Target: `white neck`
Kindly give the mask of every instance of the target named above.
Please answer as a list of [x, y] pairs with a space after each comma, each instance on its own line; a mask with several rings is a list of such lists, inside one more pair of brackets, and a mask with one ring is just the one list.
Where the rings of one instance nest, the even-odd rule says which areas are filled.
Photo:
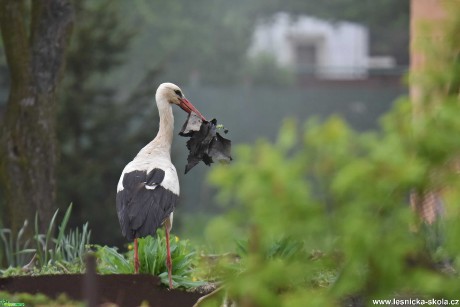
[[159, 147], [167, 149], [170, 152], [172, 142], [173, 138], [174, 126], [174, 120], [172, 108], [170, 104], [167, 102], [163, 104], [158, 104], [159, 115], [160, 119], [159, 126], [159, 130], [153, 142]]
[[162, 156], [165, 158], [170, 159], [171, 146], [173, 137], [174, 127], [174, 119], [173, 115], [172, 108], [169, 102], [165, 101], [157, 101], [158, 108], [160, 121], [159, 122], [159, 130], [155, 138], [143, 148], [141, 150], [136, 157], [150, 156], [154, 155], [155, 157]]

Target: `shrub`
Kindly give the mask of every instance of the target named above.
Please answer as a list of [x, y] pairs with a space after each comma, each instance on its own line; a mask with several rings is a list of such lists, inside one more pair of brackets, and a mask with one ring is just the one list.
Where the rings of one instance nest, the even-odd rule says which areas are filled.
[[[219, 243], [246, 238], [247, 242], [240, 261], [222, 266], [220, 271], [228, 296], [243, 306], [323, 306], [352, 305], [356, 302], [371, 303], [373, 299], [385, 299], [410, 297], [456, 299], [460, 281], [456, 275], [460, 261], [460, 247], [458, 243], [460, 208], [460, 182], [456, 167], [460, 152], [460, 130], [459, 113], [460, 74], [458, 34], [460, 30], [460, 7], [453, 5], [454, 19], [445, 29], [447, 48], [435, 46], [437, 51], [436, 66], [430, 67], [423, 80], [422, 114], [413, 120], [413, 104], [407, 99], [401, 99], [390, 113], [383, 118], [380, 132], [361, 134], [354, 132], [339, 118], [333, 117], [323, 123], [308, 121], [303, 128], [293, 121], [286, 120], [275, 143], [260, 139], [254, 146], [242, 145], [237, 148], [233, 165], [214, 168], [209, 179], [219, 190], [219, 200], [232, 206], [228, 214], [212, 221], [207, 230], [208, 239]], [[409, 205], [409, 195], [413, 192], [421, 194], [429, 191], [443, 192], [444, 219], [432, 224], [418, 218]], [[281, 248], [280, 242], [290, 242], [285, 247], [299, 245], [293, 252], [275, 252]]]

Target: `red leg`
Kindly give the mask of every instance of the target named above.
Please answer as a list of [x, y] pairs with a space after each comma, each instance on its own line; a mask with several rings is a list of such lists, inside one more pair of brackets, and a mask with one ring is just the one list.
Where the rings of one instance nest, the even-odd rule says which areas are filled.
[[166, 262], [168, 269], [169, 284], [169, 288], [171, 289], [173, 288], [172, 279], [172, 265], [170, 249], [170, 243], [169, 232], [170, 230], [167, 224], [169, 223], [165, 223], [166, 242], [167, 250], [167, 257]]
[[134, 240], [134, 263], [135, 273], [138, 274], [139, 272], [139, 264], [138, 249], [138, 240], [136, 237]]

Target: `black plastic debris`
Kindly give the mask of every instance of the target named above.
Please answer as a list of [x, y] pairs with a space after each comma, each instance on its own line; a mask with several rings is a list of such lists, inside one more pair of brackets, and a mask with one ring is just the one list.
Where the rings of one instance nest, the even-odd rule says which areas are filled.
[[232, 160], [231, 155], [231, 141], [221, 136], [217, 131], [217, 120], [203, 121], [198, 115], [191, 111], [179, 134], [181, 136], [190, 137], [186, 144], [189, 151], [189, 153], [185, 170], [185, 174], [202, 160], [207, 166], [216, 161], [227, 163]]

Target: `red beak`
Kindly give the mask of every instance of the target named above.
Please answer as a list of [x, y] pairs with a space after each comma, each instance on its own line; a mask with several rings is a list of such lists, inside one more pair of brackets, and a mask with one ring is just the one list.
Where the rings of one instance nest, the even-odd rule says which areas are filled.
[[203, 121], [207, 121], [206, 120], [200, 112], [185, 98], [180, 98], [180, 102], [181, 101], [179, 105], [184, 111], [190, 114], [192, 111], [198, 115]]

